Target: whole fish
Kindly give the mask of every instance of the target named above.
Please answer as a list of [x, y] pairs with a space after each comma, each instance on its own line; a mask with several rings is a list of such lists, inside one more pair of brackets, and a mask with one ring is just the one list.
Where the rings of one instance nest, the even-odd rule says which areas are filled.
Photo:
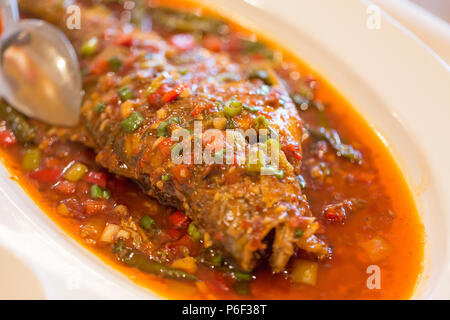
[[[113, 173], [135, 180], [150, 195], [162, 203], [182, 210], [191, 218], [202, 234], [205, 247], [212, 246], [223, 251], [245, 270], [252, 270], [267, 250], [270, 254], [270, 263], [274, 272], [281, 272], [297, 247], [322, 257], [329, 255], [329, 248], [315, 234], [319, 224], [310, 211], [297, 179], [301, 165], [301, 141], [303, 133], [302, 121], [287, 91], [267, 64], [241, 64], [234, 62], [226, 52], [212, 52], [197, 44], [189, 33], [178, 34], [167, 40], [158, 32], [140, 29], [125, 22], [114, 12], [103, 6], [77, 4], [81, 14], [80, 29], [68, 29], [68, 19], [73, 18], [59, 0], [20, 0], [20, 8], [33, 16], [53, 23], [64, 31], [80, 55], [80, 62], [84, 75], [84, 98], [80, 126], [85, 135], [83, 142], [95, 149], [97, 162]], [[279, 164], [277, 168], [267, 167], [257, 159], [266, 154], [256, 151], [257, 165], [235, 160], [236, 150], [231, 155], [232, 163], [178, 163], [172, 157], [173, 149], [180, 146], [170, 136], [179, 129], [192, 134], [196, 124], [201, 124], [203, 131], [214, 128], [226, 136], [225, 129], [265, 129], [278, 135], [279, 145], [272, 140], [269, 148], [278, 150]], [[215, 139], [208, 141], [204, 135], [199, 140], [203, 148], [208, 146], [215, 155], [229, 156]], [[244, 139], [242, 147], [246, 150], [261, 146], [265, 142], [253, 143]], [[269, 171], [270, 175], [261, 174], [260, 168]]]

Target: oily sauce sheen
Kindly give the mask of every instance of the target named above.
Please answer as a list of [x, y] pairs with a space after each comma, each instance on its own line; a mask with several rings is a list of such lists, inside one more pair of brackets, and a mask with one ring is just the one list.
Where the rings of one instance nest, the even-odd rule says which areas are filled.
[[[64, 230], [103, 261], [125, 274], [135, 282], [165, 297], [172, 298], [201, 299], [209, 298], [230, 299], [406, 299], [411, 297], [422, 270], [424, 247], [424, 231], [410, 191], [399, 169], [386, 147], [365, 121], [327, 82], [288, 52], [282, 50], [284, 59], [275, 70], [291, 93], [301, 88], [305, 101], [318, 101], [321, 105], [299, 105], [299, 112], [307, 127], [327, 126], [337, 131], [343, 143], [350, 144], [361, 153], [363, 160], [358, 164], [338, 155], [331, 145], [322, 139], [316, 139], [310, 136], [303, 141], [302, 177], [306, 183], [304, 190], [312, 212], [320, 223], [319, 233], [332, 249], [332, 258], [317, 261], [317, 278], [314, 285], [292, 281], [291, 274], [297, 261], [314, 261], [314, 257], [299, 250], [289, 262], [286, 272], [274, 275], [267, 263], [258, 264], [251, 281], [251, 294], [241, 293], [222, 271], [197, 262], [197, 281], [182, 281], [169, 279], [146, 273], [122, 263], [111, 249], [111, 244], [97, 241], [106, 224], [120, 224], [119, 210], [113, 209], [122, 204], [136, 221], [146, 215], [150, 215], [159, 229], [154, 245], [163, 247], [171, 254], [188, 248], [191, 256], [199, 258], [203, 250], [202, 243], [181, 235], [175, 240], [170, 240], [172, 225], [168, 218], [176, 210], [162, 205], [148, 196], [133, 182], [105, 172], [95, 161], [95, 152], [80, 144], [56, 138], [43, 139], [48, 126], [33, 120], [27, 120], [36, 127], [44, 151], [39, 162], [46, 167], [63, 168], [72, 162], [83, 163], [90, 171], [106, 173], [107, 181], [104, 187], [111, 194], [95, 204], [95, 214], [88, 217], [77, 217], [61, 214], [61, 202], [71, 206], [92, 201], [92, 185], [86, 177], [72, 185], [68, 184], [58, 187], [52, 184], [39, 182], [32, 174], [22, 168], [25, 147], [17, 142], [1, 148], [3, 162], [16, 180], [37, 204]], [[234, 61], [245, 63], [250, 59], [260, 59], [257, 55], [232, 50], [213, 38], [198, 40], [208, 49], [228, 51]], [[201, 12], [208, 16], [218, 16], [207, 9], [186, 1], [153, 1], [154, 5], [174, 6], [189, 11]], [[253, 33], [228, 21], [230, 38], [248, 37]], [[373, 273], [372, 265], [380, 270], [380, 289], [368, 289], [368, 279]], [[167, 37], [175, 33], [156, 24], [152, 28]], [[335, 206], [353, 201], [352, 211]], [[281, 52], [280, 46], [266, 45], [274, 52]], [[346, 216], [334, 217], [335, 212]], [[104, 210], [98, 210], [100, 204]]]

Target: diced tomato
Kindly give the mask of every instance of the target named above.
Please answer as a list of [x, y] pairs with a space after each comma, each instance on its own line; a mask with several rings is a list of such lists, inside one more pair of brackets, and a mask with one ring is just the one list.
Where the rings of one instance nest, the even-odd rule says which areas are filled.
[[76, 183], [65, 180], [61, 181], [55, 185], [54, 189], [59, 192], [63, 194], [71, 194], [75, 193], [76, 189]]
[[115, 44], [117, 45], [129, 47], [133, 45], [134, 40], [131, 34], [119, 34], [115, 40]]
[[178, 49], [183, 51], [188, 50], [192, 50], [196, 45], [195, 38], [190, 34], [176, 34], [171, 37], [169, 41], [174, 46]]
[[194, 117], [197, 117], [199, 115], [206, 109], [206, 105], [204, 104], [199, 104], [191, 111], [191, 115]]
[[13, 132], [7, 129], [3, 129], [5, 130], [0, 131], [0, 145], [4, 147], [7, 147], [15, 144], [17, 140]]
[[175, 143], [171, 138], [167, 138], [160, 143], [159, 142], [158, 148], [162, 155], [166, 157], [170, 155], [171, 153], [171, 148], [174, 144]]
[[214, 52], [219, 52], [223, 50], [224, 48], [224, 43], [222, 39], [218, 36], [214, 35], [209, 35], [204, 38], [203, 43], [204, 47]]
[[190, 174], [190, 172], [187, 166], [188, 165], [181, 164], [176, 166], [172, 169], [173, 176], [179, 184], [184, 184], [187, 178], [189, 178]]
[[295, 159], [300, 160], [303, 158], [300, 152], [299, 151], [299, 147], [294, 145], [295, 144], [290, 144], [282, 146], [283, 153], [284, 152], [288, 155], [292, 155]]
[[343, 223], [345, 219], [346, 215], [346, 212], [344, 207], [338, 206], [327, 206], [329, 207], [325, 208], [323, 213], [325, 218], [329, 221], [331, 222], [338, 223]]
[[104, 59], [99, 59], [95, 61], [94, 61], [92, 65], [91, 64], [90, 73], [93, 75], [100, 75], [106, 72], [109, 68], [109, 64], [108, 60]]
[[90, 171], [89, 173], [83, 176], [83, 180], [92, 184], [94, 184], [98, 185], [103, 188], [105, 188], [107, 183], [107, 176], [106, 174], [102, 172]]
[[177, 240], [181, 238], [185, 232], [185, 231], [175, 228], [170, 228], [168, 231], [168, 232], [170, 236], [173, 240]]
[[164, 103], [168, 103], [176, 99], [186, 88], [187, 87], [183, 84], [180, 84], [171, 90], [164, 94], [164, 95], [162, 98], [162, 102]]
[[85, 201], [84, 205], [85, 209], [85, 213], [89, 216], [99, 213], [100, 213], [106, 209], [106, 202], [103, 200], [94, 200], [88, 199], [90, 200]]
[[37, 182], [46, 183], [57, 183], [60, 178], [63, 170], [51, 168], [46, 168], [48, 169], [43, 169], [30, 172], [29, 176], [33, 179], [39, 181]]
[[169, 221], [173, 224], [175, 228], [182, 228], [186, 227], [190, 220], [184, 213], [178, 210], [177, 210], [169, 216]]

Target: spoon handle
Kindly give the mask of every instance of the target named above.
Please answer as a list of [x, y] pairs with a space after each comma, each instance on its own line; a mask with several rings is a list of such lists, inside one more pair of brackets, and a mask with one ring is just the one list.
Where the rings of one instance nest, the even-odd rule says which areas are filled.
[[2, 19], [3, 29], [6, 30], [10, 29], [19, 19], [19, 12], [17, 2], [16, 0], [0, 0], [0, 7], [2, 15]]

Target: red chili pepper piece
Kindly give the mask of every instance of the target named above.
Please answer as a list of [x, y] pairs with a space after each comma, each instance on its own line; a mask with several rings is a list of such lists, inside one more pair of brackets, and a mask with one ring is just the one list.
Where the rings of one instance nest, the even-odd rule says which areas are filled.
[[164, 95], [162, 98], [162, 102], [164, 103], [168, 103], [176, 99], [186, 88], [187, 87], [183, 84], [180, 84], [173, 89], [164, 94]]
[[107, 184], [107, 176], [106, 174], [102, 172], [90, 171], [89, 173], [83, 176], [83, 180], [92, 184], [94, 184], [98, 185], [103, 188], [105, 188]]
[[132, 36], [133, 35], [127, 34], [119, 34], [115, 40], [115, 44], [118, 45], [129, 47], [133, 45], [134, 40]]
[[30, 172], [29, 176], [33, 179], [39, 181], [37, 182], [46, 183], [57, 183], [61, 176], [62, 170], [58, 169], [48, 168], [47, 169], [43, 169]]
[[169, 216], [169, 221], [177, 228], [181, 228], [186, 227], [190, 220], [183, 212], [177, 210]]
[[8, 129], [3, 129], [5, 130], [0, 131], [0, 145], [4, 146], [2, 147], [7, 147], [15, 144], [17, 140], [13, 132]]

